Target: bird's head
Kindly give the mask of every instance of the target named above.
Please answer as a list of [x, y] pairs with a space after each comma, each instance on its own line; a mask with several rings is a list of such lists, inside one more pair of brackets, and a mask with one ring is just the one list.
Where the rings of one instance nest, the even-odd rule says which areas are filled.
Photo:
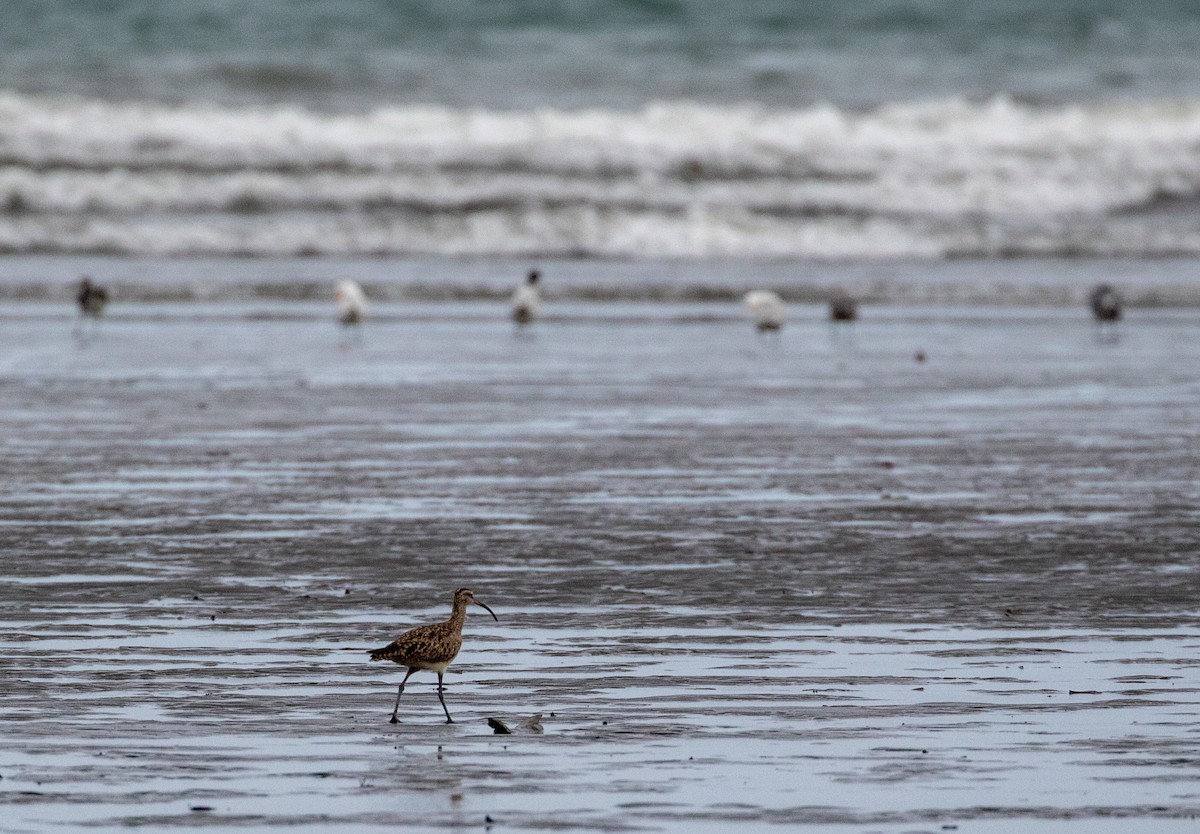
[[475, 598], [473, 593], [470, 589], [464, 588], [460, 588], [455, 591], [454, 602], [455, 607], [471, 604], [478, 605], [489, 612], [497, 622], [498, 618], [492, 610], [486, 605]]

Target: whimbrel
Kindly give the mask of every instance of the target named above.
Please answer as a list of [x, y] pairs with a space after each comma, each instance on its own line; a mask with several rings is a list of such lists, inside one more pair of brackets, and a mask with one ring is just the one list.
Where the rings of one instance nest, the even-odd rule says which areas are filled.
[[498, 618], [489, 607], [475, 599], [472, 590], [460, 588], [455, 591], [451, 616], [447, 621], [415, 628], [401, 635], [385, 647], [370, 651], [370, 659], [374, 661], [389, 660], [407, 667], [407, 672], [400, 684], [390, 723], [398, 723], [397, 714], [400, 698], [409, 677], [418, 670], [434, 671], [438, 678], [437, 694], [447, 718], [447, 723], [454, 723], [444, 702], [443, 676], [446, 669], [456, 656], [462, 645], [462, 632], [468, 604], [474, 604], [486, 609], [498, 622]]
[[358, 325], [363, 319], [366, 312], [366, 295], [358, 283], [350, 279], [343, 279], [336, 285], [336, 299], [339, 323], [346, 326]]
[[529, 324], [537, 317], [540, 306], [540, 292], [537, 285], [540, 277], [539, 270], [531, 270], [528, 274], [525, 283], [517, 287], [513, 294], [511, 301], [511, 315], [514, 321], [520, 325]]
[[777, 331], [781, 329], [786, 319], [786, 311], [783, 301], [777, 293], [769, 290], [754, 290], [747, 293], [744, 297], [744, 302], [751, 319], [760, 332]]

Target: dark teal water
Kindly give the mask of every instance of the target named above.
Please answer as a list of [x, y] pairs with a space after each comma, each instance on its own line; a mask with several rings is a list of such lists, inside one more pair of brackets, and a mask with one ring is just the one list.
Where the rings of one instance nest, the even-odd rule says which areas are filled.
[[407, 102], [500, 106], [637, 106], [651, 100], [688, 98], [706, 102], [754, 101], [791, 106], [827, 100], [839, 106], [866, 107], [912, 98], [1006, 94], [1040, 103], [1111, 97], [1195, 95], [1200, 89], [1200, 62], [1195, 61], [1195, 44], [1200, 42], [1200, 4], [1184, 0], [996, 0], [992, 2], [864, 0], [849, 3], [777, 0], [671, 2], [667, 0], [469, 0], [449, 4], [416, 0], [258, 0], [238, 3], [227, 0], [92, 2], [88, 0], [12, 0], [4, 5], [5, 24], [0, 30], [0, 86], [31, 92], [73, 92], [89, 96], [254, 103], [285, 100], [338, 109]]

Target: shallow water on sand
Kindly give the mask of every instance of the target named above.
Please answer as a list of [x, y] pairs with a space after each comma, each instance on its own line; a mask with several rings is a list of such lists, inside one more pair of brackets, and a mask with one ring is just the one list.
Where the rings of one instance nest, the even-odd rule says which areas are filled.
[[[733, 824], [855, 831], [1186, 831], [1200, 810], [1197, 570], [1200, 566], [1200, 321], [1194, 312], [1134, 311], [1116, 332], [1100, 332], [1073, 310], [884, 308], [838, 330], [804, 307], [778, 338], [759, 338], [723, 305], [561, 304], [552, 318], [518, 334], [488, 303], [381, 307], [357, 336], [336, 332], [323, 305], [296, 304], [268, 315], [253, 305], [138, 305], [77, 340], [57, 308], [31, 303], [0, 308], [0, 433], [5, 487], [0, 493], [0, 647], [4, 655], [0, 792], [5, 830], [164, 828], [469, 828], [627, 830], [728, 830]], [[409, 682], [396, 727], [386, 723], [402, 669], [366, 662], [364, 653], [412, 625], [444, 618], [457, 585], [469, 585], [501, 618], [472, 614], [446, 699], [457, 723], [445, 725], [427, 673]], [[492, 736], [486, 717], [517, 723], [540, 711], [545, 733]]]

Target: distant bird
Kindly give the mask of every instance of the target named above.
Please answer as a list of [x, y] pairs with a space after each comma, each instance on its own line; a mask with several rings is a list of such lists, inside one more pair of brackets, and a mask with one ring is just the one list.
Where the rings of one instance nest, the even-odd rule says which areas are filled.
[[1116, 322], [1122, 317], [1122, 305], [1120, 297], [1112, 286], [1102, 282], [1094, 288], [1089, 297], [1090, 306], [1095, 320], [1099, 322]]
[[516, 288], [511, 299], [510, 312], [511, 316], [516, 323], [522, 325], [529, 324], [538, 316], [541, 300], [538, 285], [540, 274], [538, 270], [530, 270], [524, 283]]
[[752, 321], [760, 332], [780, 331], [786, 320], [786, 309], [784, 303], [777, 293], [769, 290], [754, 290], [747, 293], [744, 297], [744, 303]]
[[498, 621], [494, 612], [486, 605], [475, 599], [472, 590], [460, 588], [454, 592], [452, 613], [447, 621], [415, 628], [399, 636], [389, 645], [369, 652], [371, 661], [389, 660], [407, 667], [408, 671], [399, 685], [397, 697], [390, 723], [398, 723], [397, 714], [400, 698], [409, 677], [418, 670], [426, 670], [436, 672], [438, 679], [437, 693], [447, 719], [447, 723], [454, 723], [445, 705], [443, 679], [444, 671], [454, 659], [462, 646], [462, 631], [468, 605], [473, 604], [482, 607]]
[[339, 323], [345, 326], [357, 325], [361, 323], [366, 314], [366, 295], [358, 283], [350, 279], [343, 279], [336, 284], [336, 300]]
[[76, 295], [76, 300], [81, 314], [86, 318], [99, 319], [102, 315], [108, 300], [108, 295], [105, 288], [94, 283], [90, 276], [85, 275], [81, 278]]
[[858, 314], [856, 301], [847, 294], [839, 292], [832, 297], [829, 302], [829, 320], [836, 322], [853, 321], [857, 319]]

